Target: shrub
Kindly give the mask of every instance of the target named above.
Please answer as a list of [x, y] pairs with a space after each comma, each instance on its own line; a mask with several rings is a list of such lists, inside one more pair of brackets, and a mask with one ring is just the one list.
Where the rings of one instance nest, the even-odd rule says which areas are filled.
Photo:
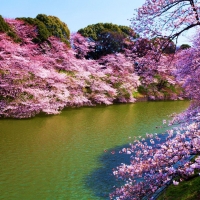
[[66, 24], [59, 19], [58, 17], [53, 16], [49, 16], [42, 14], [40, 14], [36, 16], [36, 20], [37, 19], [41, 22], [46, 26], [46, 28], [50, 34], [61, 39], [61, 41], [62, 41], [69, 45], [69, 42], [70, 32]]
[[46, 41], [48, 41], [48, 39], [50, 36], [54, 36], [59, 38], [65, 43], [69, 46], [69, 40], [70, 32], [66, 24], [62, 22], [59, 18], [53, 16], [49, 16], [42, 14], [40, 14], [35, 17], [37, 18], [29, 18], [31, 17], [25, 18], [16, 18], [22, 20], [27, 23], [32, 25], [36, 26], [38, 30], [38, 36], [32, 40], [36, 43], [40, 43]]
[[0, 32], [4, 32], [11, 38], [12, 38], [14, 42], [20, 42], [21, 40], [17, 35], [13, 29], [9, 26], [1, 15], [0, 16]]

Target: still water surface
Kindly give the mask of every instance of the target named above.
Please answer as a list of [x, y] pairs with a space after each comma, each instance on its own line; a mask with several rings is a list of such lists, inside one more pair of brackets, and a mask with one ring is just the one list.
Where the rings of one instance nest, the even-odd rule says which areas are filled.
[[143, 135], [153, 132], [158, 132], [161, 130], [155, 127], [162, 124], [162, 119], [166, 119], [168, 115], [174, 112], [180, 112], [190, 106], [188, 101], [171, 101], [167, 102], [142, 102], [134, 104], [126, 104], [107, 106], [103, 106], [69, 109], [65, 109], [60, 115], [52, 116], [38, 116], [34, 118], [22, 120], [8, 119], [0, 119], [0, 200], [46, 200], [103, 200], [108, 199], [108, 194], [112, 191], [116, 181], [112, 175], [112, 169], [122, 162], [128, 162], [126, 158], [116, 152], [130, 142], [134, 136]]

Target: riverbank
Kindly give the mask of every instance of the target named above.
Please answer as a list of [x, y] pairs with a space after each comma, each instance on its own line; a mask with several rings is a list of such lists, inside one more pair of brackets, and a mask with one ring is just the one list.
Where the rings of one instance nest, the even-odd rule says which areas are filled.
[[153, 101], [177, 101], [182, 100], [180, 101], [184, 100], [188, 100], [188, 98], [179, 97], [175, 99], [167, 98], [165, 99], [153, 98], [143, 95], [145, 96], [136, 97], [136, 102], [140, 102]]
[[186, 200], [199, 200], [200, 198], [200, 177], [198, 176], [194, 178], [187, 181], [184, 181], [180, 182], [178, 186], [176, 186], [172, 184], [167, 187], [159, 196], [157, 199], [160, 200], [166, 199], [169, 200], [179, 199]]

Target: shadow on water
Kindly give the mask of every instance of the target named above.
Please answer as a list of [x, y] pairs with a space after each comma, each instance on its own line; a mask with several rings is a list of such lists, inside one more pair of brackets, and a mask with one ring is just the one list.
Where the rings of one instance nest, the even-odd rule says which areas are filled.
[[[134, 156], [134, 153], [130, 154], [122, 153], [118, 153], [124, 148], [130, 148], [130, 144], [127, 144], [122, 146], [118, 146], [113, 149], [108, 150], [98, 158], [98, 162], [101, 166], [101, 167], [95, 170], [85, 177], [84, 181], [87, 188], [88, 189], [92, 191], [95, 196], [99, 199], [105, 200], [109, 200], [109, 194], [115, 191], [115, 188], [117, 188], [124, 184], [125, 182], [121, 180], [117, 180], [114, 176], [113, 173], [113, 169], [115, 169], [122, 164], [120, 163], [129, 164], [130, 164], [131, 158], [129, 157]], [[164, 133], [159, 135], [160, 140], [158, 141], [157, 142], [154, 138], [155, 144], [156, 145], [151, 145], [150, 140], [152, 138], [145, 138], [147, 139], [143, 142], [146, 142], [148, 146], [152, 146], [154, 148], [160, 148], [159, 146], [165, 142], [168, 136], [167, 132], [162, 131]], [[174, 136], [172, 138], [176, 136], [174, 134]]]
[[84, 182], [87, 188], [88, 189], [93, 192], [93, 193], [97, 198], [98, 199], [102, 199], [108, 200], [109, 198], [109, 194], [115, 190], [115, 188], [120, 186], [123, 182], [116, 179], [113, 174], [113, 169], [114, 169], [122, 163], [129, 164], [130, 164], [130, 155], [122, 153], [119, 153], [120, 150], [125, 147], [126, 148], [130, 147], [128, 144], [127, 145], [119, 146], [111, 150], [108, 150], [104, 153], [98, 158], [98, 162], [101, 166], [100, 168], [96, 169], [89, 174], [85, 177]]

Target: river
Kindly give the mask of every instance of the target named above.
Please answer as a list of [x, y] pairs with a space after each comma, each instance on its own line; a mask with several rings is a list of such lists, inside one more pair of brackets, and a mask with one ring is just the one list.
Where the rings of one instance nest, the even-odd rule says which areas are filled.
[[161, 102], [140, 102], [133, 104], [124, 104], [105, 106], [74, 108], [68, 108], [62, 111], [61, 115], [50, 116], [39, 115], [31, 119], [0, 119], [0, 199], [3, 200], [93, 200], [104, 200], [108, 199], [108, 194], [112, 191], [116, 181], [112, 175], [112, 168], [114, 168], [122, 162], [129, 162], [129, 157], [119, 154], [118, 151], [133, 140], [134, 136], [145, 135], [146, 133], [159, 132], [162, 130], [156, 127], [162, 125], [162, 119], [167, 119], [167, 115], [175, 112], [179, 113], [189, 106], [189, 101], [165, 101]]

